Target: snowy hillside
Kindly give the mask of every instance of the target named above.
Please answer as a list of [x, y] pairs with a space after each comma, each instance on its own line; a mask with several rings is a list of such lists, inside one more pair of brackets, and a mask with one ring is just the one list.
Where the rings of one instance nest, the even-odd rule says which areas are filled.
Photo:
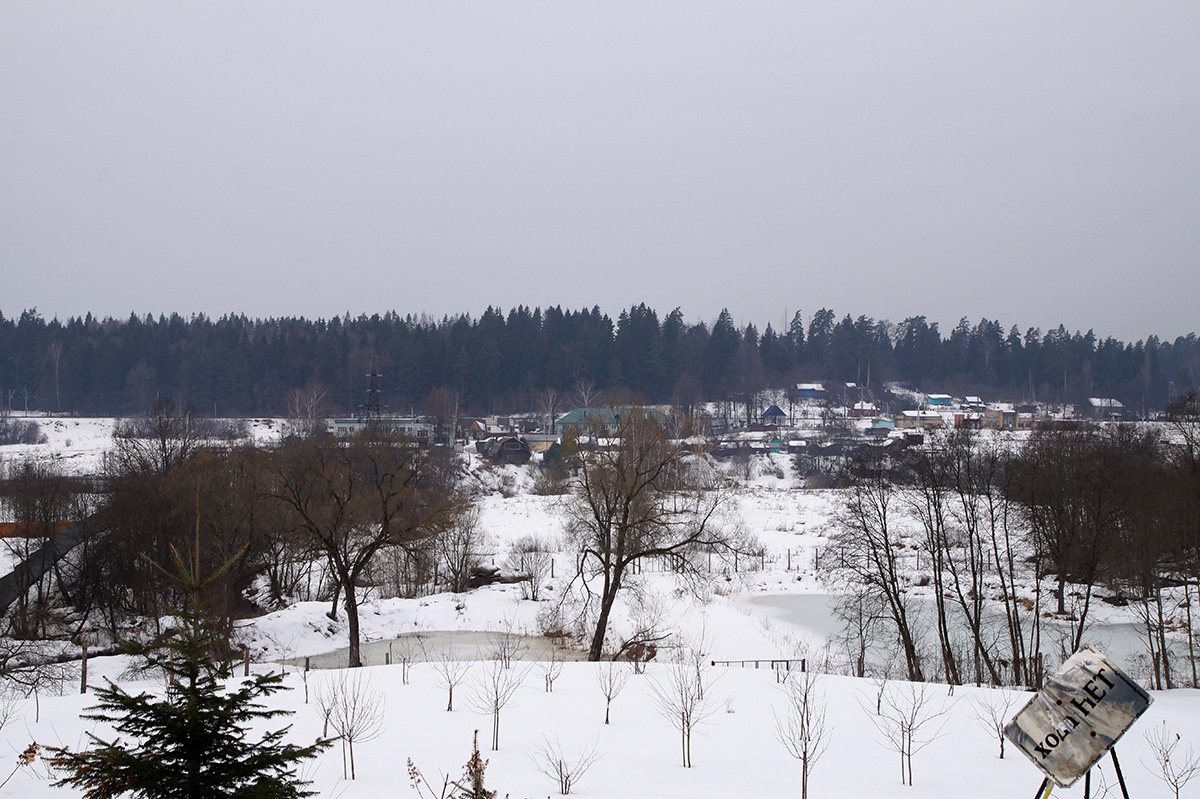
[[[558, 543], [554, 575], [543, 583], [540, 601], [525, 600], [519, 585], [492, 585], [465, 593], [400, 600], [364, 595], [362, 630], [368, 664], [361, 673], [382, 700], [384, 727], [378, 738], [355, 744], [357, 780], [343, 780], [342, 754], [337, 744], [318, 757], [306, 774], [321, 797], [415, 797], [405, 765], [409, 759], [439, 788], [442, 774], [460, 776], [476, 729], [487, 766], [487, 786], [513, 798], [558, 795], [558, 784], [542, 773], [545, 751], [558, 747], [569, 761], [594, 751], [595, 761], [570, 792], [579, 797], [672, 797], [799, 796], [800, 767], [776, 736], [777, 721], [787, 718], [786, 684], [767, 660], [788, 660], [798, 681], [799, 660], [818, 672], [834, 659], [826, 647], [835, 629], [823, 604], [830, 588], [819, 579], [816, 556], [828, 542], [829, 519], [841, 501], [838, 491], [796, 490], [786, 458], [744, 473], [731, 518], [761, 545], [761, 555], [714, 567], [702, 584], [685, 584], [649, 563], [618, 606], [612, 634], [618, 637], [652, 613], [674, 634], [640, 675], [625, 663], [615, 667], [626, 682], [611, 704], [611, 724], [604, 724], [605, 700], [597, 675], [612, 667], [577, 661], [578, 653], [555, 653], [542, 634], [561, 625], [552, 613], [575, 565], [563, 544], [562, 498], [529, 494], [529, 472], [515, 468], [493, 480], [477, 503], [490, 557], [502, 568], [512, 540], [534, 533]], [[827, 706], [828, 750], [811, 771], [811, 797], [1007, 797], [1032, 795], [1042, 775], [1010, 746], [1000, 760], [996, 735], [978, 720], [990, 708], [1010, 717], [1029, 697], [1021, 692], [852, 678], [828, 673], [817, 680], [818, 699]], [[331, 621], [328, 604], [306, 601], [247, 622], [238, 631], [258, 670], [285, 670], [290, 689], [274, 698], [274, 705], [294, 711], [292, 738], [306, 742], [323, 733], [316, 695], [346, 674], [318, 657], [346, 646], [345, 616]], [[0, 783], [0, 796], [27, 799], [77, 795], [71, 790], [53, 788], [44, 758], [18, 767], [16, 756], [30, 745], [84, 747], [93, 724], [78, 717], [95, 700], [79, 694], [76, 673], [36, 698], [6, 701], [11, 713], [0, 730]], [[1200, 690], [1159, 691], [1149, 712], [1119, 744], [1118, 751], [1132, 797], [1167, 796], [1143, 733], [1160, 724], [1182, 736], [1182, 748], [1200, 745]], [[681, 658], [700, 670], [707, 687], [691, 746], [692, 768], [682, 766], [681, 735], [661, 706]], [[876, 706], [917, 698], [928, 723], [921, 729], [913, 759], [913, 787], [901, 785], [900, 756], [890, 748]], [[99, 421], [57, 420], [43, 426], [51, 440], [36, 451], [56, 451], [86, 469], [99, 462], [111, 428]], [[499, 750], [491, 751], [492, 716], [479, 712], [486, 678], [496, 676], [498, 641], [529, 650], [507, 670], [521, 685], [499, 715]], [[129, 680], [123, 658], [92, 658], [89, 681], [119, 680], [132, 690], [161, 691], [161, 684]], [[1121, 641], [1121, 610], [1107, 608], [1095, 640], [1103, 647]], [[448, 713], [443, 657], [462, 658], [466, 664]], [[1099, 777], [1118, 796], [1110, 760], [1105, 760]], [[1055, 796], [1083, 796], [1081, 782]], [[271, 424], [255, 425], [256, 435], [269, 436]], [[547, 671], [562, 670], [547, 692]], [[5, 459], [30, 449], [3, 448]], [[1091, 795], [1105, 795], [1096, 781]], [[305, 657], [315, 669], [304, 675]]]

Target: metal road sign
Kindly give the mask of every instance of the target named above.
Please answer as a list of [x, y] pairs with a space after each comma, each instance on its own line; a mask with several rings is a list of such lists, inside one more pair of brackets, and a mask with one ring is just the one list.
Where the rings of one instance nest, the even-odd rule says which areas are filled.
[[1101, 652], [1088, 645], [1065, 661], [1061, 668], [1047, 680], [1046, 685], [1017, 713], [1004, 730], [1004, 735], [1048, 777], [1061, 787], [1069, 787], [1092, 767], [1151, 704], [1153, 698]]

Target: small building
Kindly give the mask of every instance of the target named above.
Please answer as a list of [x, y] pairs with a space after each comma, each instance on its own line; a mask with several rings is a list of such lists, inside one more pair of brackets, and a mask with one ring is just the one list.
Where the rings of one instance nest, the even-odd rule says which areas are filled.
[[498, 464], [524, 465], [531, 459], [531, 447], [523, 440], [514, 436], [499, 436], [476, 441], [476, 448], [477, 452], [492, 462]]
[[889, 436], [896, 428], [894, 421], [882, 417], [878, 417], [870, 420], [869, 426], [864, 431], [866, 435], [875, 438], [884, 438]]
[[428, 444], [432, 439], [434, 427], [418, 417], [383, 417], [376, 419], [356, 418], [333, 419], [329, 424], [329, 432], [340, 437], [357, 435], [369, 426], [373, 426], [378, 430], [401, 435], [423, 444]]
[[948, 407], [953, 405], [953, 398], [947, 394], [927, 394], [925, 400], [927, 405], [933, 407]]
[[936, 411], [920, 410], [906, 410], [894, 417], [895, 426], [897, 430], [918, 429], [938, 429], [944, 426], [942, 415]]
[[556, 422], [556, 426], [561, 436], [570, 433], [581, 434], [591, 430], [602, 430], [608, 433], [615, 432], [619, 427], [622, 415], [620, 410], [611, 408], [577, 408], [560, 417]]
[[786, 427], [788, 423], [788, 415], [776, 405], [773, 404], [762, 413], [762, 422], [765, 427]]
[[1113, 421], [1120, 421], [1125, 417], [1126, 409], [1122, 402], [1113, 398], [1104, 398], [1090, 397], [1088, 401], [1088, 415], [1092, 418]]
[[668, 415], [658, 408], [646, 407], [621, 407], [615, 408], [606, 407], [602, 408], [578, 408], [559, 418], [556, 423], [560, 435], [564, 436], [570, 434], [580, 435], [598, 432], [615, 433], [620, 429], [623, 417], [627, 417], [631, 413], [639, 413], [655, 420], [660, 424], [665, 424], [668, 420]]
[[853, 404], [849, 409], [849, 416], [853, 418], [872, 418], [877, 416], [879, 411], [877, 407], [874, 403], [865, 401], [860, 401]]
[[797, 383], [795, 389], [795, 396], [800, 399], [807, 399], [820, 400], [824, 399], [826, 395], [826, 391], [822, 383]]

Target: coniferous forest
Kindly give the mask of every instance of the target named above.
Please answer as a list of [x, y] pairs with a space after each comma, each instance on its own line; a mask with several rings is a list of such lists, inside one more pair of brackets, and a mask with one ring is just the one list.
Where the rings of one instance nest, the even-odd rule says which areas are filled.
[[141, 414], [163, 395], [206, 416], [284, 415], [289, 393], [315, 384], [326, 388], [331, 413], [353, 413], [365, 402], [369, 373], [378, 372], [379, 401], [392, 413], [422, 412], [435, 389], [454, 391], [466, 413], [530, 410], [544, 390], [622, 401], [693, 403], [697, 401], [741, 398], [799, 381], [852, 381], [869, 390], [895, 380], [914, 389], [1012, 400], [1079, 403], [1096, 396], [1117, 398], [1139, 415], [1152, 414], [1200, 382], [1200, 346], [1194, 333], [1167, 342], [1153, 336], [1131, 343], [1059, 327], [1044, 331], [983, 319], [973, 324], [964, 318], [949, 332], [919, 315], [896, 323], [821, 309], [809, 315], [797, 311], [786, 328], [741, 326], [727, 309], [712, 323], [688, 323], [678, 307], [663, 315], [641, 303], [611, 317], [599, 308], [572, 310], [517, 307], [506, 312], [490, 307], [479, 316], [348, 315], [326, 319], [181, 316], [45, 319], [33, 308], [12, 319], [0, 314], [0, 381], [4, 408], [95, 415]]

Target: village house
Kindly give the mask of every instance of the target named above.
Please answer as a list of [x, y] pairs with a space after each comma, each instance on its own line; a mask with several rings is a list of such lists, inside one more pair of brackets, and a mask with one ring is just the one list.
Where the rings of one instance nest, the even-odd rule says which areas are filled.
[[1108, 421], [1119, 421], [1125, 418], [1126, 409], [1122, 402], [1113, 398], [1106, 398], [1090, 397], [1088, 401], [1087, 413], [1090, 418]]
[[824, 386], [820, 383], [797, 383], [795, 389], [795, 396], [799, 399], [804, 399], [821, 400], [825, 398], [826, 392]]
[[329, 432], [340, 437], [355, 436], [371, 424], [377, 429], [404, 436], [424, 444], [431, 442], [433, 434], [433, 426], [418, 417], [386, 417], [374, 419], [358, 417], [354, 418], [333, 419], [329, 424]]
[[773, 404], [762, 412], [762, 424], [766, 427], [786, 427], [788, 424], [788, 415], [776, 405]]
[[895, 416], [895, 426], [897, 430], [916, 429], [935, 429], [942, 428], [944, 424], [942, 415], [936, 411], [922, 410], [906, 410]]
[[499, 436], [483, 439], [476, 442], [476, 451], [484, 457], [496, 464], [525, 465], [530, 459], [532, 454], [530, 446], [523, 440], [515, 436]]

